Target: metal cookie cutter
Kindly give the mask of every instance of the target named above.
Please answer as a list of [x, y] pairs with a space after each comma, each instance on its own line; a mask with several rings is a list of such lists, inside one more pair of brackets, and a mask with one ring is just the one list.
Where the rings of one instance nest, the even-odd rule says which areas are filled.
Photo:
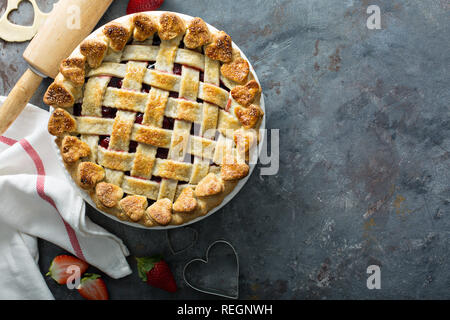
[[[198, 232], [197, 230], [193, 228], [188, 226], [180, 229], [170, 229], [166, 230], [166, 237], [168, 245], [169, 248], [172, 254], [175, 255], [184, 252], [193, 247], [196, 243], [198, 239]], [[175, 240], [176, 236], [175, 237], [171, 234], [174, 233], [175, 235], [179, 234], [182, 234], [182, 238], [186, 236], [186, 234], [190, 233], [189, 236], [190, 240], [188, 244], [183, 246], [176, 245]]]
[[[186, 284], [193, 289], [200, 292], [230, 299], [238, 299], [239, 295], [239, 260], [237, 252], [231, 243], [225, 240], [217, 240], [210, 245], [206, 251], [206, 255], [205, 259], [196, 258], [188, 262], [183, 269], [183, 279]], [[220, 258], [211, 254], [217, 251], [220, 245], [225, 246], [232, 250], [235, 262], [235, 274], [229, 279], [224, 279], [224, 273], [220, 266], [214, 269], [215, 273], [204, 272], [204, 274], [198, 275], [198, 285], [194, 285], [187, 275], [193, 270], [197, 264], [197, 270], [199, 270], [206, 265], [210, 263], [215, 258]], [[230, 288], [223, 289], [223, 286], [231, 284]], [[216, 288], [217, 285], [222, 285], [222, 288]], [[229, 257], [224, 258], [229, 261]]]

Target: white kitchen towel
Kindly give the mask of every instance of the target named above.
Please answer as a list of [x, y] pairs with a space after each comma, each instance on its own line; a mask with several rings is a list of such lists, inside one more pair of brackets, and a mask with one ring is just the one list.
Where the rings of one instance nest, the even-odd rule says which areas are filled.
[[[68, 251], [114, 278], [120, 278], [132, 273], [125, 257], [130, 253], [120, 239], [92, 222], [85, 215], [85, 204], [78, 191], [71, 186], [64, 173], [52, 145], [54, 139], [47, 133], [48, 112], [29, 104], [14, 123], [0, 139], [0, 299], [54, 299], [37, 265], [38, 257], [37, 238], [45, 239]], [[3, 102], [5, 97], [0, 97], [0, 106]]]

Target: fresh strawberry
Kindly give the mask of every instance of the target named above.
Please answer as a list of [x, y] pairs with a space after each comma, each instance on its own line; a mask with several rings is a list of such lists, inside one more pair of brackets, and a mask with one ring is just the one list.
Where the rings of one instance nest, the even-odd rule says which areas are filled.
[[82, 297], [88, 300], [109, 300], [109, 295], [105, 283], [100, 277], [100, 275], [96, 274], [87, 274], [81, 280], [79, 287], [77, 289]]
[[150, 257], [136, 258], [138, 267], [138, 272], [141, 279], [148, 284], [154, 287], [162, 289], [169, 292], [177, 292], [177, 287], [173, 275], [167, 263], [163, 260], [162, 256], [156, 256]]
[[164, 0], [130, 0], [128, 4], [127, 11], [126, 9], [127, 14], [131, 14], [139, 12], [156, 10], [157, 9], [163, 4]]
[[73, 274], [66, 271], [69, 266], [75, 266], [79, 267], [80, 271], [80, 276], [86, 271], [88, 267], [87, 263], [75, 257], [67, 255], [60, 255], [55, 257], [52, 262], [48, 272], [45, 276], [51, 276], [58, 284], [64, 284], [68, 281], [66, 280]]

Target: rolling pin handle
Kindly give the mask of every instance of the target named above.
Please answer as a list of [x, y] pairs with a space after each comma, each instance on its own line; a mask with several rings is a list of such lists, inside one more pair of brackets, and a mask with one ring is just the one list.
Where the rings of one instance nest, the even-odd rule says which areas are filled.
[[42, 81], [43, 77], [37, 74], [30, 69], [27, 69], [11, 91], [1, 107], [0, 108], [0, 136], [4, 133], [18, 117], [30, 100]]

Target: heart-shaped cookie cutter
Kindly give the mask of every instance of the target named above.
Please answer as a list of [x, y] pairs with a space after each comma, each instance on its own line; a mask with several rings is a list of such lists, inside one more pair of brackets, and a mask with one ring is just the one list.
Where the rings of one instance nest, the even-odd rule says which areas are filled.
[[[188, 226], [181, 229], [170, 229], [166, 230], [166, 236], [169, 249], [173, 255], [179, 254], [184, 252], [193, 247], [196, 243], [198, 239], [198, 231], [195, 229], [191, 227]], [[188, 245], [181, 248], [182, 249], [175, 248], [172, 236], [170, 234], [174, 232], [186, 232], [186, 230], [189, 230], [192, 234], [193, 235], [192, 240]]]
[[[184, 266], [183, 271], [183, 279], [186, 284], [190, 287], [196, 291], [221, 297], [231, 299], [239, 299], [239, 258], [236, 250], [233, 245], [229, 242], [225, 240], [217, 240], [208, 246], [205, 258], [206, 259], [196, 258], [190, 261]], [[209, 260], [209, 255], [212, 248], [219, 244], [224, 244], [230, 247], [234, 253], [236, 264], [236, 290], [235, 294], [231, 294], [224, 292], [220, 292], [220, 290], [210, 291], [204, 288], [200, 288], [195, 286], [189, 282], [186, 275], [186, 271], [191, 264], [196, 263], [201, 263], [208, 264]]]
[[37, 5], [35, 0], [27, 0], [32, 4], [34, 12], [34, 16], [33, 25], [29, 26], [25, 26], [16, 24], [8, 20], [8, 16], [13, 10], [17, 10], [19, 5], [23, 0], [8, 0], [6, 9], [4, 14], [0, 19], [0, 38], [7, 41], [12, 42], [21, 42], [26, 41], [32, 39], [37, 32], [39, 28], [44, 22], [49, 15], [49, 13], [45, 13], [41, 11]]

